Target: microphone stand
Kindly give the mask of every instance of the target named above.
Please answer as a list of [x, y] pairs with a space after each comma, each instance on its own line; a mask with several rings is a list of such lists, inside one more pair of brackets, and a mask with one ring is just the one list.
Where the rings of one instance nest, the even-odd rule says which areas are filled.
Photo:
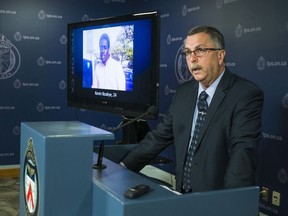
[[[130, 124], [131, 124], [136, 121], [149, 114], [152, 114], [156, 112], [156, 107], [152, 106], [150, 107], [149, 107], [147, 111], [139, 116], [131, 120], [126, 122], [127, 123], [122, 124], [111, 131], [113, 133], [118, 130]], [[101, 170], [106, 168], [107, 166], [102, 163], [104, 154], [104, 140], [102, 140], [99, 146], [98, 157], [97, 163], [93, 165], [93, 169], [96, 169]]]
[[98, 156], [97, 163], [93, 165], [93, 169], [96, 169], [101, 170], [106, 168], [107, 167], [106, 165], [102, 163], [104, 154], [104, 140], [102, 140], [99, 146]]

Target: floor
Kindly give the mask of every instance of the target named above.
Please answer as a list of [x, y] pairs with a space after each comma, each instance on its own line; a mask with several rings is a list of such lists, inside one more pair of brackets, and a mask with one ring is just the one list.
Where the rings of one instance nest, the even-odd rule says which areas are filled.
[[3, 216], [18, 216], [19, 214], [19, 177], [3, 177], [1, 178], [0, 179], [0, 215]]

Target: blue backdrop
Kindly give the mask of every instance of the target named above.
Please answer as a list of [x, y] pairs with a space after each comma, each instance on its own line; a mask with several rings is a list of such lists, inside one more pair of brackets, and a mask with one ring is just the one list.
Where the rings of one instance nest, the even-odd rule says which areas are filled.
[[[67, 23], [76, 22], [102, 17], [122, 15], [129, 13], [156, 10], [160, 11], [161, 21], [160, 70], [160, 118], [165, 113], [177, 86], [192, 78], [178, 56], [186, 34], [191, 27], [198, 25], [211, 25], [221, 29], [226, 39], [226, 63], [230, 70], [243, 76], [257, 83], [263, 90], [265, 94], [265, 100], [263, 116], [263, 135], [259, 148], [259, 185], [269, 189], [268, 199], [260, 199], [260, 211], [267, 215], [288, 215], [288, 161], [287, 157], [288, 147], [287, 133], [288, 123], [288, 75], [287, 71], [288, 53], [288, 19], [287, 15], [288, 1], [284, 0], [273, 1], [265, 0], [182, 0], [173, 1], [159, 0], [64, 0], [60, 1], [52, 0], [0, 0], [0, 165], [19, 165], [20, 123], [24, 121], [79, 120], [108, 130], [116, 126], [121, 120], [121, 116], [66, 107], [66, 73]], [[148, 121], [151, 128], [156, 125], [157, 121]], [[280, 193], [280, 206], [277, 202], [277, 193]]]

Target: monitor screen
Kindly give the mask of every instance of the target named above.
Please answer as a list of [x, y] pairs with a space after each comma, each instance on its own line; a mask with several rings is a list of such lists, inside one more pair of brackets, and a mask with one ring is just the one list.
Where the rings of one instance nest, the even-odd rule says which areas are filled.
[[68, 44], [67, 48], [68, 56], [67, 78], [68, 90], [67, 92], [68, 104], [70, 106], [119, 114], [126, 117], [137, 117], [147, 111], [151, 106], [156, 107], [156, 111], [151, 112], [143, 118], [150, 119], [156, 119], [158, 115], [159, 64], [159, 19], [157, 11], [151, 12], [104, 18], [83, 22], [68, 24]]

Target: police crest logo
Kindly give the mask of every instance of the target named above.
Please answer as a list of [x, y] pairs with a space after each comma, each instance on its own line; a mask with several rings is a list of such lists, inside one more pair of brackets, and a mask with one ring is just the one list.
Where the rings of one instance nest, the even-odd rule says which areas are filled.
[[184, 47], [184, 45], [182, 45], [178, 50], [178, 51], [175, 58], [175, 74], [178, 81], [181, 84], [192, 79], [193, 77], [189, 71], [188, 67], [186, 63], [186, 59], [185, 56], [181, 55], [181, 53]]
[[39, 181], [37, 163], [34, 151], [33, 144], [33, 139], [29, 137], [28, 144], [24, 157], [23, 181], [23, 186], [25, 205], [26, 215], [30, 216], [34, 216], [38, 215], [39, 203]]
[[266, 62], [263, 56], [261, 56], [257, 61], [257, 66], [258, 70], [264, 70], [266, 65]]
[[21, 60], [19, 52], [17, 49], [4, 35], [0, 34], [0, 79], [7, 79], [11, 77], [16, 74], [20, 66], [20, 62]]

